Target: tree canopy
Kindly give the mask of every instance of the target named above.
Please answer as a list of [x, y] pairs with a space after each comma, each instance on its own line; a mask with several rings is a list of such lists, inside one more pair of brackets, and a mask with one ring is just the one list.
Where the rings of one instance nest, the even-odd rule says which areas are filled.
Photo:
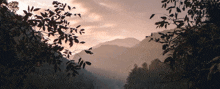
[[[179, 75], [179, 79], [175, 79], [172, 81], [177, 81], [183, 79], [187, 79], [190, 85], [189, 87], [193, 89], [197, 88], [202, 89], [213, 89], [219, 87], [220, 82], [219, 79], [219, 64], [220, 48], [219, 44], [220, 38], [220, 32], [219, 28], [220, 24], [220, 19], [219, 15], [220, 11], [220, 4], [219, 0], [161, 0], [162, 8], [165, 8], [170, 14], [161, 17], [162, 21], [156, 22], [157, 27], [166, 27], [171, 24], [175, 24], [177, 28], [173, 32], [163, 33], [159, 33], [162, 37], [155, 39], [151, 38], [151, 40], [154, 40], [163, 44], [162, 49], [164, 50], [163, 55], [171, 51], [171, 55], [165, 59], [164, 63], [168, 63], [173, 70], [173, 74]], [[180, 13], [184, 12], [185, 11], [188, 13], [183, 17], [179, 17]], [[150, 19], [157, 15], [152, 14]], [[169, 77], [172, 79], [172, 76]]]
[[[81, 35], [85, 33], [85, 30], [81, 28], [81, 24], [75, 27], [70, 27], [70, 22], [65, 18], [73, 16], [77, 16], [81, 17], [80, 13], [71, 13], [70, 11], [76, 8], [70, 6], [65, 3], [62, 3], [57, 1], [53, 1], [53, 5], [55, 9], [48, 9], [44, 11], [40, 8], [32, 7], [28, 6], [28, 9], [23, 11], [25, 15], [23, 16], [14, 13], [19, 9], [17, 6], [19, 2], [11, 2], [9, 3], [5, 0], [0, 0], [0, 44], [1, 42], [0, 49], [0, 65], [1, 71], [0, 83], [5, 86], [4, 88], [10, 85], [16, 85], [17, 87], [22, 86], [22, 82], [26, 75], [35, 71], [36, 67], [40, 66], [44, 63], [48, 63], [54, 65], [55, 73], [57, 70], [61, 71], [59, 66], [62, 62], [61, 57], [67, 57], [68, 59], [72, 52], [62, 46], [63, 40], [65, 43], [69, 43], [70, 48], [75, 44], [84, 44], [84, 41], [79, 41], [77, 34]], [[72, 71], [71, 75], [74, 76], [79, 73], [76, 71], [83, 68], [87, 65], [91, 65], [91, 63], [87, 61], [83, 61], [81, 57], [77, 63], [72, 60], [66, 63], [67, 64], [66, 71]], [[45, 35], [49, 37], [51, 36], [58, 37], [53, 40], [53, 43], [47, 42], [51, 39], [45, 39]], [[85, 50], [87, 54], [92, 54], [91, 49]], [[9, 76], [12, 77], [17, 75], [16, 79], [10, 80]], [[36, 11], [41, 11], [39, 15], [35, 14]], [[41, 28], [39, 30], [33, 29], [33, 27]], [[69, 72], [68, 76], [71, 74]]]

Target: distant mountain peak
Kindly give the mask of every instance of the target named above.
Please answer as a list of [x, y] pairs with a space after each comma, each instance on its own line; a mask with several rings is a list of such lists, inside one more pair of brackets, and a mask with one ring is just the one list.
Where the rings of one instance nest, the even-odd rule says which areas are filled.
[[140, 41], [134, 38], [129, 37], [129, 38], [120, 39], [116, 39], [109, 41], [101, 43], [95, 46], [94, 48], [97, 48], [103, 45], [115, 45], [125, 47], [129, 47], [129, 48], [134, 46], [140, 42]]

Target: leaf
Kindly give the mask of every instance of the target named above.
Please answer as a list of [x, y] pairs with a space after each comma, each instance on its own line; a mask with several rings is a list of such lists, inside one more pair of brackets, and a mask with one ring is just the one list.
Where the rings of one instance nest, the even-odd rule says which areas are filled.
[[183, 3], [181, 0], [180, 4], [182, 5]]
[[87, 50], [84, 51], [88, 54], [93, 54], [91, 51]]
[[183, 7], [182, 10], [185, 11], [185, 7]]
[[169, 7], [165, 10], [172, 10], [170, 9], [175, 8], [175, 6], [171, 6]]
[[187, 14], [184, 19], [184, 21], [187, 21], [188, 23], [189, 19], [187, 16]]
[[168, 0], [162, 0], [164, 1], [160, 1], [163, 3], [167, 1]]
[[74, 39], [75, 44], [76, 43], [79, 43], [79, 40], [78, 39]]
[[75, 28], [78, 28], [82, 25], [79, 25]]
[[164, 19], [162, 20], [166, 20], [168, 18], [164, 16], [160, 18]]
[[34, 7], [35, 6], [32, 6], [31, 11], [33, 11]]
[[41, 12], [40, 14], [44, 17], [46, 17], [46, 15], [45, 14]]
[[161, 24], [161, 22], [156, 22], [155, 25], [157, 25]]
[[71, 10], [71, 8], [72, 7], [68, 6], [68, 9]]
[[[66, 16], [61, 16], [61, 19], [64, 19], [65, 17]], [[61, 22], [62, 22], [62, 21], [61, 20]]]
[[85, 63], [83, 63], [83, 70], [85, 67]]
[[181, 12], [181, 11], [178, 7], [176, 8], [177, 12]]
[[165, 28], [167, 28], [167, 24], [166, 23]]
[[28, 4], [28, 12], [30, 12], [30, 8]]
[[56, 39], [52, 42], [54, 42], [58, 41], [58, 39]]
[[170, 8], [169, 13], [171, 13], [172, 9], [171, 10]]
[[86, 42], [82, 41], [79, 43], [83, 44]]
[[165, 2], [164, 7], [165, 9], [167, 5], [167, 4]]
[[61, 51], [65, 48], [63, 47], [61, 47], [60, 46], [59, 51]]
[[70, 17], [72, 14], [73, 13], [68, 13], [65, 15]]
[[65, 2], [65, 6], [64, 4], [63, 8], [64, 10], [67, 4]]
[[155, 15], [156, 14], [152, 14], [150, 17], [150, 19], [154, 17]]
[[160, 40], [159, 38], [154, 40], [157, 42], [161, 41]]
[[40, 8], [35, 8], [34, 11], [36, 11], [40, 10]]
[[81, 60], [81, 59], [80, 57], [78, 63], [79, 64]]
[[79, 14], [78, 15], [81, 19], [81, 14]]
[[69, 51], [69, 54], [72, 55], [72, 52]]
[[37, 16], [37, 19], [44, 19], [42, 18], [44, 17], [35, 15], [36, 18]]
[[22, 11], [26, 14], [27, 14], [27, 11], [25, 10]]
[[43, 30], [45, 31], [45, 26], [43, 26]]
[[53, 16], [55, 13], [53, 11], [49, 11], [50, 14], [49, 17]]
[[86, 63], [87, 65], [91, 65], [91, 63], [87, 61]]
[[81, 67], [83, 63], [83, 61], [81, 61], [79, 66]]
[[178, 15], [176, 12], [175, 15], [176, 20]]
[[70, 46], [71, 48], [73, 46], [73, 42], [71, 40], [69, 44]]
[[53, 4], [58, 4], [58, 2], [57, 1], [53, 1], [52, 5]]
[[172, 17], [175, 15], [173, 14], [168, 15], [171, 17]]

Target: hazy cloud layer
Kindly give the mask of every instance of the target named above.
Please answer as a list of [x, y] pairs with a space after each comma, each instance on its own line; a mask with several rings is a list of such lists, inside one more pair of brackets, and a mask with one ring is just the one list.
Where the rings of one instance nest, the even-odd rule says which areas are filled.
[[151, 14], [156, 13], [162, 13], [166, 12], [165, 10], [161, 8], [161, 1], [159, 0], [154, 1], [144, 0], [74, 0], [71, 2], [73, 6], [75, 4], [79, 4], [81, 5], [77, 9], [83, 8], [85, 10], [83, 11], [81, 20], [79, 20], [78, 24], [80, 24], [84, 27], [87, 28], [85, 36], [82, 37], [89, 45], [88, 41], [92, 38], [98, 39], [93, 43], [97, 43], [102, 42], [109, 40], [111, 40], [117, 38], [121, 38], [132, 37], [136, 38], [140, 40], [144, 39], [145, 36], [150, 34], [152, 32], [160, 31], [164, 29], [156, 29], [154, 23], [155, 22], [157, 21], [159, 17], [155, 17], [155, 19], [150, 20], [149, 18]]
[[[161, 8], [161, 0], [58, 0], [58, 1], [66, 3], [76, 7], [77, 8], [71, 12], [76, 13], [81, 13], [82, 17], [83, 18], [73, 17], [68, 20], [71, 21], [71, 26], [75, 27], [78, 25], [82, 25], [83, 28], [85, 28], [86, 34], [81, 36], [80, 35], [80, 39], [85, 41], [87, 43], [83, 46], [80, 46], [80, 48], [88, 48], [97, 44], [101, 42], [103, 42], [119, 38], [133, 37], [139, 40], [143, 40], [144, 39], [146, 35], [150, 35], [150, 33], [160, 31], [165, 29], [156, 29], [156, 26], [153, 24], [160, 19], [159, 14], [163, 14], [167, 11], [165, 9]], [[16, 0], [20, 2], [19, 5], [20, 9], [17, 13], [23, 13], [23, 9], [27, 9], [27, 5], [43, 8], [51, 8], [53, 0]], [[154, 17], [154, 18], [150, 20], [149, 18], [152, 13], [158, 13], [159, 15]], [[8, 0], [11, 1], [13, 0]]]

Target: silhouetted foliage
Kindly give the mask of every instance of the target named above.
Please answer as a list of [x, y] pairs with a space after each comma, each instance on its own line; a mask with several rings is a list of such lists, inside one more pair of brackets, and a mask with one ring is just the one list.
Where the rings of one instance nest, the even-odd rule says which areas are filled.
[[[218, 88], [220, 83], [219, 78], [219, 61], [212, 62], [215, 60], [219, 60], [220, 52], [220, 48], [219, 44], [220, 34], [219, 28], [220, 24], [220, 17], [219, 19], [220, 7], [219, 8], [220, 3], [219, 0], [163, 0], [162, 3], [163, 3], [162, 7], [169, 11], [170, 14], [162, 17], [163, 21], [156, 22], [157, 27], [166, 27], [171, 24], [175, 24], [177, 28], [173, 32], [163, 33], [158, 33], [162, 36], [158, 39], [153, 39], [156, 41], [164, 44], [162, 48], [164, 50], [163, 55], [169, 52], [173, 53], [163, 62], [169, 63], [171, 68], [174, 72], [170, 74], [169, 78], [179, 80], [183, 79], [187, 79], [190, 86], [189, 87], [193, 89], [197, 88], [202, 89], [211, 89]], [[178, 14], [185, 11], [186, 9], [187, 14], [181, 19]], [[173, 78], [172, 74], [179, 75], [179, 78]], [[176, 80], [171, 80], [174, 81]]]
[[124, 88], [127, 89], [144, 89], [149, 86], [147, 82], [146, 81], [149, 76], [148, 71], [148, 69], [141, 68], [137, 68], [139, 67], [135, 64], [134, 69], [133, 68], [131, 72], [130, 72], [128, 77], [127, 78], [127, 84], [125, 84]]
[[142, 64], [142, 67], [137, 67], [137, 64], [132, 70], [129, 75], [127, 79], [127, 83], [124, 86], [125, 89], [184, 89], [186, 85], [182, 84], [182, 80], [181, 82], [170, 82], [166, 80], [163, 80], [167, 77], [166, 76], [170, 71], [168, 66], [165, 65], [168, 65], [162, 62], [161, 63], [159, 59], [156, 59], [152, 61], [149, 67], [149, 70], [147, 67], [147, 70], [145, 65], [148, 65], [145, 63]]
[[19, 3], [16, 1], [11, 1], [13, 2], [9, 2], [8, 7], [11, 11], [12, 9], [12, 12], [16, 13], [17, 10], [19, 10], [19, 6], [18, 8]]
[[[1, 42], [0, 49], [0, 59], [1, 57], [0, 64], [1, 71], [0, 78], [1, 88], [15, 88], [22, 87], [23, 81], [27, 75], [35, 71], [36, 68], [41, 66], [44, 63], [53, 64], [54, 69], [55, 73], [57, 70], [61, 71], [60, 67], [59, 67], [62, 61], [61, 58], [64, 57], [69, 57], [73, 53], [66, 49], [63, 52], [63, 56], [61, 53], [65, 48], [61, 46], [63, 41], [68, 42], [71, 48], [75, 44], [82, 43], [80, 44], [86, 43], [83, 41], [79, 42], [77, 34], [83, 35], [85, 29], [79, 29], [80, 25], [74, 28], [69, 27], [70, 22], [68, 22], [64, 17], [71, 17], [73, 13], [65, 12], [65, 7], [68, 5], [56, 1], [52, 2], [55, 8], [54, 11], [49, 9], [45, 10], [45, 12], [40, 12], [40, 15], [36, 15], [33, 13], [40, 10], [40, 8], [30, 7], [28, 5], [28, 10], [22, 10], [25, 14], [24, 16], [18, 15], [9, 11], [8, 6], [14, 13], [18, 8], [17, 6], [18, 2], [12, 2], [8, 4], [6, 0], [0, 0], [0, 44]], [[87, 62], [82, 61], [78, 64], [73, 61], [68, 62], [67, 65], [66, 70], [70, 70], [73, 72], [71, 73], [74, 77], [77, 73], [78, 74], [77, 70], [81, 69], [83, 63], [83, 69], [87, 65], [91, 65], [91, 63], [86, 61]], [[51, 40], [45, 38], [45, 33], [48, 37], [57, 35], [59, 38], [55, 38], [52, 44], [47, 41]], [[75, 7], [68, 6], [68, 10], [74, 9]], [[39, 30], [35, 29], [35, 30], [31, 28], [34, 27], [40, 28]], [[81, 14], [76, 13], [80, 18]]]

